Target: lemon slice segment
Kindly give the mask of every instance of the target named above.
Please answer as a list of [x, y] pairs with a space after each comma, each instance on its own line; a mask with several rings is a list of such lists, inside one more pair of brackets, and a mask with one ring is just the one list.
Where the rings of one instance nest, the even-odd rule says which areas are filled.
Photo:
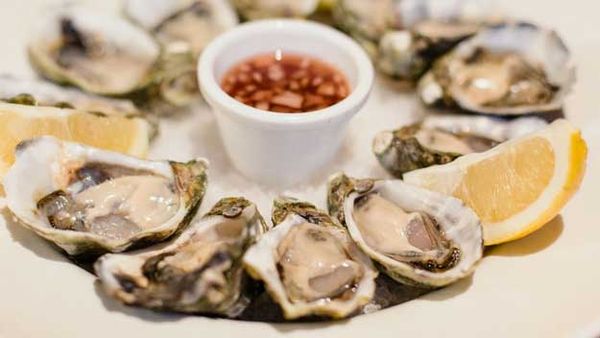
[[32, 106], [4, 103], [0, 103], [0, 179], [14, 161], [14, 149], [17, 144], [24, 140], [43, 135], [51, 135], [63, 140], [81, 143], [108, 150], [116, 151], [139, 157], [145, 157], [148, 151], [151, 128], [147, 121], [141, 118], [120, 116], [104, 116], [77, 110], [52, 107]]
[[584, 175], [587, 152], [587, 147], [579, 131], [566, 120], [560, 118], [542, 130], [504, 143], [483, 153], [465, 155], [450, 163], [413, 171], [405, 174], [403, 179], [408, 183], [413, 184], [460, 198], [476, 212], [482, 221], [484, 233], [484, 241], [486, 245], [498, 244], [523, 237], [538, 229], [556, 216], [578, 188]]

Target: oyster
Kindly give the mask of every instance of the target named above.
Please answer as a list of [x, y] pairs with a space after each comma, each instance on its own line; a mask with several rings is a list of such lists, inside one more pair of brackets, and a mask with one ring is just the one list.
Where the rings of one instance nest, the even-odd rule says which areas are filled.
[[491, 27], [482, 30], [476, 35], [458, 44], [454, 50], [437, 61], [432, 68], [419, 82], [418, 93], [423, 102], [428, 105], [457, 106], [465, 110], [481, 113], [500, 115], [513, 115], [560, 110], [564, 99], [569, 92], [575, 80], [575, 73], [569, 52], [560, 38], [554, 31], [538, 27], [528, 23], [519, 22]]
[[206, 189], [206, 161], [200, 159], [184, 163], [161, 161], [149, 161], [74, 143], [62, 142], [52, 137], [41, 137], [20, 143], [16, 150], [16, 161], [5, 176], [3, 182], [8, 207], [23, 225], [65, 250], [69, 255], [90, 257], [107, 252], [121, 252], [131, 247], [147, 245], [161, 241], [172, 235], [189, 222], [196, 212]]
[[307, 17], [316, 11], [319, 4], [319, 0], [297, 0], [293, 1], [285, 0], [232, 0], [233, 4], [242, 17], [248, 20], [253, 20], [274, 17]]
[[154, 80], [156, 65], [160, 57], [160, 46], [149, 34], [122, 18], [101, 13], [88, 8], [75, 6], [62, 8], [46, 16], [34, 39], [28, 44], [28, 53], [33, 67], [43, 76], [56, 82], [75, 85], [89, 92], [104, 95], [124, 95], [145, 87]]
[[227, 1], [217, 0], [182, 0], [178, 1], [166, 0], [126, 0], [125, 5], [125, 14], [133, 21], [154, 35], [168, 52], [173, 49], [190, 51], [194, 57], [194, 63], [196, 58], [204, 48], [214, 37], [238, 24], [238, 19], [236, 13]]
[[254, 204], [241, 197], [222, 198], [204, 217], [193, 222], [178, 238], [168, 245], [161, 248], [152, 248], [138, 252], [104, 255], [95, 263], [95, 271], [104, 289], [108, 294], [126, 304], [137, 305], [153, 309], [183, 312], [220, 314], [234, 317], [241, 312], [249, 302], [246, 292], [247, 277], [242, 266], [242, 257], [248, 247], [255, 243], [266, 229], [265, 223]]
[[478, 217], [458, 199], [408, 185], [399, 180], [375, 180], [369, 179], [357, 180], [340, 173], [330, 177], [328, 189], [328, 205], [330, 213], [346, 226], [354, 242], [392, 278], [402, 283], [434, 287], [441, 287], [471, 274], [482, 255], [483, 249], [482, 229]]
[[108, 98], [82, 92], [76, 89], [58, 86], [49, 82], [31, 79], [18, 78], [8, 75], [0, 75], [0, 99], [5, 101], [17, 103], [26, 103], [45, 106], [70, 107], [80, 110], [95, 112], [100, 112], [109, 115], [139, 116], [141, 113], [130, 100], [122, 99]]
[[354, 244], [343, 227], [325, 213], [316, 209], [313, 205], [290, 198], [279, 198], [274, 201], [272, 219], [275, 227], [265, 234], [260, 241], [249, 249], [244, 257], [244, 263], [250, 275], [263, 281], [267, 290], [275, 302], [279, 304], [287, 320], [310, 315], [318, 315], [339, 318], [345, 317], [357, 311], [371, 300], [374, 293], [377, 274], [370, 261]]
[[374, 139], [372, 149], [379, 162], [388, 172], [397, 177], [401, 177], [406, 172], [434, 165], [448, 163], [461, 156], [469, 153], [486, 151], [499, 143], [540, 129], [548, 124], [540, 118], [530, 117], [524, 117], [511, 120], [506, 120], [484, 116], [436, 115], [431, 115], [420, 122], [409, 125], [393, 131], [384, 131], [377, 134]]

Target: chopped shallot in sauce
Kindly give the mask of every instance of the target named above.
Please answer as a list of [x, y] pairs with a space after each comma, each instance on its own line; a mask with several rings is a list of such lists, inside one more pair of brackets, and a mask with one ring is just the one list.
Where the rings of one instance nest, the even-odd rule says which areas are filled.
[[328, 107], [342, 100], [349, 95], [350, 89], [344, 74], [331, 65], [313, 57], [305, 55], [290, 53], [282, 53], [280, 49], [273, 53], [261, 54], [247, 59], [232, 67], [222, 79], [221, 86], [226, 93], [240, 102], [262, 110], [285, 113], [297, 113], [314, 111]]

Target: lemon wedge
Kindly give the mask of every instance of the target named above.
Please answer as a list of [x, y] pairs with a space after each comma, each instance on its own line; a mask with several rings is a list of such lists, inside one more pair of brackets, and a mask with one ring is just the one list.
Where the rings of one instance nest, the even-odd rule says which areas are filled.
[[70, 109], [4, 103], [0, 103], [0, 179], [14, 161], [14, 150], [16, 145], [24, 140], [43, 135], [50, 135], [64, 140], [77, 142], [108, 150], [116, 151], [139, 157], [145, 157], [148, 151], [151, 128], [147, 121], [141, 118], [120, 116], [106, 116]]
[[521, 238], [535, 231], [554, 218], [577, 190], [584, 175], [587, 152], [587, 146], [581, 135], [579, 130], [563, 119], [559, 119], [540, 131], [514, 139], [482, 153], [465, 155], [450, 163], [412, 171], [404, 175], [405, 182], [460, 198], [477, 213], [481, 220], [483, 227], [485, 245], [493, 245]]

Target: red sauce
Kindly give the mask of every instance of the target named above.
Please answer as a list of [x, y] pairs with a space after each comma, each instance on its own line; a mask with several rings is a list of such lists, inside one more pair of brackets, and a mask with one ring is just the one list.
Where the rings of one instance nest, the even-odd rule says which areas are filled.
[[221, 86], [230, 96], [243, 103], [262, 110], [285, 113], [295, 113], [308, 112], [325, 108], [342, 100], [350, 93], [349, 85], [344, 75], [334, 67], [316, 58], [304, 55], [289, 53], [282, 53], [278, 50], [273, 53], [263, 54], [249, 58], [232, 67], [225, 75], [222, 80]]

